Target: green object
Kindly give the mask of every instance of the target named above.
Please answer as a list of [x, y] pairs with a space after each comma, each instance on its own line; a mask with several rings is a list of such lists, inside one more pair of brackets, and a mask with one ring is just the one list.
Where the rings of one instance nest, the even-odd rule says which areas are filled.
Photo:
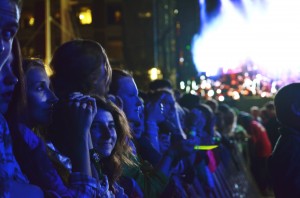
[[218, 147], [218, 145], [195, 145], [194, 148], [194, 150], [211, 150]]

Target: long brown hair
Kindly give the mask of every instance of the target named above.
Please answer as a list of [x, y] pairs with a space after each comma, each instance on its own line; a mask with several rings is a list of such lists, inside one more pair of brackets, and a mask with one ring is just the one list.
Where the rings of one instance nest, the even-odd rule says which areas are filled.
[[72, 92], [80, 92], [84, 94], [99, 94], [97, 88], [94, 81], [101, 76], [102, 72], [102, 67], [104, 67], [105, 74], [104, 93], [99, 93], [105, 95], [108, 91], [112, 73], [110, 64], [108, 58], [104, 49], [98, 42], [90, 40], [85, 40], [77, 39], [65, 43], [58, 47], [54, 53], [53, 57], [51, 61], [50, 66], [53, 71], [53, 75], [51, 76], [51, 80], [56, 93], [59, 98], [64, 97], [67, 93], [67, 95]]
[[109, 101], [107, 101], [101, 98], [96, 96], [97, 108], [100, 108], [111, 113], [114, 119], [117, 136], [116, 144], [110, 156], [101, 161], [101, 165], [103, 173], [107, 175], [109, 182], [111, 190], [113, 190], [113, 183], [116, 182], [122, 173], [122, 168], [124, 164], [132, 166], [136, 164], [131, 160], [133, 156], [131, 148], [128, 143], [129, 140], [132, 139], [129, 126], [125, 115], [116, 105]]

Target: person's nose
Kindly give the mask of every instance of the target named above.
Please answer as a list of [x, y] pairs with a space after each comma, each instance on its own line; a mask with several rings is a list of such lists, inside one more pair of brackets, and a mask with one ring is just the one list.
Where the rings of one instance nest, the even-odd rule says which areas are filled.
[[136, 102], [137, 106], [142, 106], [143, 105], [142, 101], [138, 96], [137, 99], [137, 104]]
[[102, 135], [103, 139], [107, 140], [111, 138], [111, 136], [112, 136], [108, 127], [109, 126], [103, 126], [102, 129]]
[[53, 105], [57, 103], [59, 99], [58, 98], [54, 93], [53, 91], [49, 89], [48, 92], [48, 103], [53, 104]]

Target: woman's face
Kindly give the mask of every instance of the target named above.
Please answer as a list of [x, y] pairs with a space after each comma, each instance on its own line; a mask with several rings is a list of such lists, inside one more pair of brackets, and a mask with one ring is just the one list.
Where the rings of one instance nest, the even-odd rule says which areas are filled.
[[46, 73], [45, 69], [37, 66], [33, 66], [27, 71], [25, 75], [27, 88], [27, 95], [29, 111], [28, 110], [29, 116], [29, 123], [34, 126], [39, 125], [43, 126], [51, 124], [52, 119], [53, 110], [54, 104], [58, 103], [58, 99], [50, 88], [50, 82], [49, 78]]
[[162, 133], [161, 135], [160, 133], [158, 137], [159, 143], [160, 152], [162, 153], [166, 152], [169, 148], [171, 144], [171, 135], [169, 134]]
[[108, 111], [98, 108], [97, 113], [93, 121], [90, 132], [91, 132], [92, 140], [94, 148], [102, 155], [106, 157], [110, 156], [115, 146], [117, 139], [117, 135], [115, 127], [115, 123], [112, 114]]

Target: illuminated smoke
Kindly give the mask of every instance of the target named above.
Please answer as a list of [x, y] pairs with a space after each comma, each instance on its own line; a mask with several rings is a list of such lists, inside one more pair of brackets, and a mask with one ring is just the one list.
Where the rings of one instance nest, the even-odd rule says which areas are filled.
[[[300, 14], [299, 9], [300, 5], [300, 1], [294, 0], [243, 0], [240, 6], [235, 5], [231, 0], [222, 0], [220, 11], [215, 19], [211, 20], [206, 20], [204, 8], [201, 12], [202, 27], [201, 32], [194, 36], [192, 46], [193, 60], [197, 68], [198, 72], [205, 72], [207, 76], [216, 76], [224, 73], [237, 72], [243, 71], [243, 65], [250, 64], [252, 69], [272, 79], [277, 79], [293, 81], [300, 79]], [[198, 1], [202, 4], [202, 8], [206, 6], [204, 1]]]

